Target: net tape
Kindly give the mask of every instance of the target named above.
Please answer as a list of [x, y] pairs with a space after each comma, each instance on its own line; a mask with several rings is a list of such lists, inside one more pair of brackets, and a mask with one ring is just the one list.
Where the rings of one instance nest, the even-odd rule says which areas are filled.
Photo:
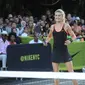
[[38, 72], [34, 71], [0, 71], [0, 77], [11, 78], [18, 78], [16, 77], [21, 78], [35, 78], [48, 79], [74, 79], [78, 80], [76, 79], [81, 80], [85, 80], [85, 73], [80, 72], [82, 73], [76, 72], [42, 72], [36, 71]]

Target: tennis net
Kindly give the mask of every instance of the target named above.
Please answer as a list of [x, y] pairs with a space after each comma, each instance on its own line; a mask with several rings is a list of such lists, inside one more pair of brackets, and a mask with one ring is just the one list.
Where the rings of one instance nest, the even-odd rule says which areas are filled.
[[[21, 81], [14, 83], [16, 82], [10, 82], [7, 84], [8, 83], [2, 85], [55, 85], [54, 84], [54, 79], [58, 79], [59, 81], [59, 85], [73, 85], [72, 80], [77, 80], [78, 84], [79, 85], [85, 85], [85, 73], [80, 72], [82, 73], [78, 72], [80, 73], [76, 72], [42, 72], [28, 71], [0, 71], [0, 77], [3, 78], [11, 78], [9, 79], [14, 78], [23, 78], [23, 81]], [[3, 84], [0, 84], [1, 85]]]

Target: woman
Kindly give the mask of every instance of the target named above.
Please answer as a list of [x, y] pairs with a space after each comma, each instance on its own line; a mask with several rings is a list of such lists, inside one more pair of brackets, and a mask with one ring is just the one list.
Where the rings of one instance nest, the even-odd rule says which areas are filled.
[[[66, 66], [68, 71], [71, 72], [73, 72], [73, 68], [72, 59], [68, 52], [67, 45], [69, 45], [72, 41], [76, 39], [76, 37], [74, 33], [68, 23], [65, 23], [65, 14], [63, 10], [59, 9], [55, 11], [55, 17], [54, 15], [55, 19], [55, 24], [52, 25], [50, 29], [50, 31], [46, 39], [45, 44], [46, 46], [47, 44], [50, 40], [52, 37], [53, 34], [54, 45], [53, 43], [53, 49], [52, 64], [54, 72], [58, 72], [59, 70], [59, 64], [61, 63], [65, 63]], [[67, 33], [69, 33], [69, 35], [73, 38], [71, 40], [67, 40]], [[59, 85], [59, 84], [58, 80], [54, 80], [55, 84], [55, 85]], [[76, 85], [78, 85], [76, 80], [73, 80], [73, 84]]]
[[10, 45], [12, 45], [16, 44], [16, 33], [10, 33], [8, 37], [8, 38]]

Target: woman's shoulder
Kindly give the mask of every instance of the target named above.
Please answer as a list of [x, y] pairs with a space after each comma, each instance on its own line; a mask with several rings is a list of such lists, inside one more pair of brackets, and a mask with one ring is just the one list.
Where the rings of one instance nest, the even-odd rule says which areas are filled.
[[71, 30], [71, 25], [70, 27], [69, 23], [64, 23], [64, 29], [66, 32], [67, 33], [70, 28]]
[[53, 31], [55, 27], [55, 24], [52, 24], [50, 28], [51, 31]]
[[68, 24], [70, 23], [65, 23], [64, 25], [64, 29], [66, 29], [66, 30], [72, 27]]
[[66, 27], [70, 26], [68, 22], [64, 23], [64, 26]]

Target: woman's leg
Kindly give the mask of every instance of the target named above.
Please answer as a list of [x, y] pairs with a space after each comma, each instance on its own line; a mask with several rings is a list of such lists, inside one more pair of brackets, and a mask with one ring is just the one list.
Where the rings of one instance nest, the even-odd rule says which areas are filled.
[[[53, 71], [56, 72], [60, 71], [59, 70], [59, 64], [57, 63], [52, 62]], [[59, 80], [54, 80], [54, 85], [59, 85]]]
[[[70, 62], [66, 62], [65, 64], [67, 68], [68, 72], [74, 72], [73, 69], [73, 65], [72, 61], [68, 61]], [[76, 80], [72, 80], [74, 85], [78, 85], [78, 82]]]

